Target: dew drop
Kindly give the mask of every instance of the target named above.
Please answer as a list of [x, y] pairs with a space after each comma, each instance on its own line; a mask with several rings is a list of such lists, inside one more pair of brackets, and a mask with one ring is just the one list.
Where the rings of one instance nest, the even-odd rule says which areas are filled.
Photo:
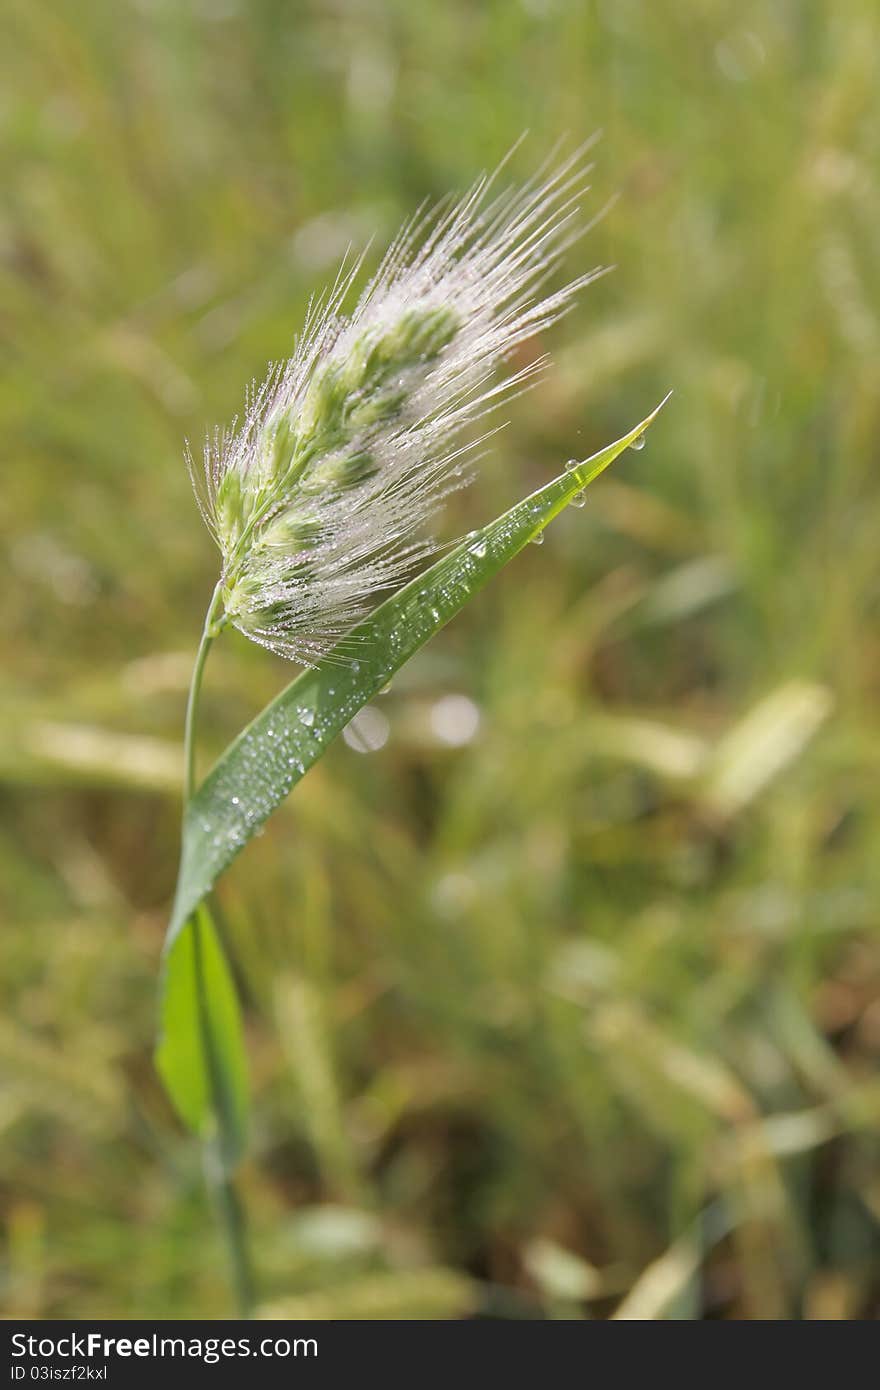
[[307, 727], [311, 727], [314, 723], [315, 717], [314, 709], [305, 708], [298, 711], [298, 716], [300, 723]]
[[485, 539], [477, 539], [470, 548], [472, 553], [476, 558], [480, 559], [484, 558], [487, 552], [487, 543]]
[[569, 472], [575, 469], [580, 466], [580, 461], [575, 459], [569, 459], [565, 466], [565, 471]]
[[646, 437], [644, 433], [634, 439], [628, 447], [639, 452], [645, 447]]
[[544, 541], [544, 536], [543, 531], [537, 531], [530, 539], [532, 544], [537, 545], [542, 545]]
[[380, 688], [378, 693], [381, 695], [386, 695], [390, 693], [392, 689], [392, 682], [390, 679], [385, 685]]
[[570, 501], [571, 506], [578, 509], [582, 508], [586, 503], [586, 492], [582, 490], [573, 496]]
[[231, 799], [231, 803], [234, 807], [240, 805], [240, 798], [234, 795]]

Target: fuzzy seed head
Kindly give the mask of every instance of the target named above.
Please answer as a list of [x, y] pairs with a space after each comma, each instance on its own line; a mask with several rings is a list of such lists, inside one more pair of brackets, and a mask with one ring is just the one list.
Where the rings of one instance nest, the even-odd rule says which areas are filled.
[[241, 428], [210, 443], [205, 452], [205, 486], [193, 477], [200, 506], [222, 554], [222, 600], [226, 619], [254, 640], [305, 665], [315, 664], [368, 612], [378, 593], [399, 585], [436, 546], [425, 528], [445, 496], [468, 480], [478, 439], [470, 427], [496, 403], [522, 389], [543, 365], [543, 358], [513, 372], [500, 373], [516, 348], [562, 315], [578, 290], [601, 272], [596, 270], [550, 293], [541, 293], [568, 246], [581, 234], [575, 218], [587, 171], [581, 150], [523, 187], [489, 197], [496, 176], [481, 179], [464, 198], [418, 216], [400, 234], [349, 314], [342, 309], [360, 263], [338, 277], [334, 290], [312, 305], [293, 356], [251, 396]]

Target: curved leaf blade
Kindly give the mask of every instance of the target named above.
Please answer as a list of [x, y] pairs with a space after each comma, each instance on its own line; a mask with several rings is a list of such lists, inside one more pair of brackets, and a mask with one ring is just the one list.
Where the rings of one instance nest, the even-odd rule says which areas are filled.
[[181, 866], [165, 950], [170, 950], [188, 919], [228, 865], [359, 710], [388, 683], [395, 673], [578, 494], [644, 433], [665, 404], [665, 400], [641, 423], [591, 458], [571, 468], [465, 540], [377, 608], [315, 669], [307, 670], [266, 707], [224, 752], [189, 804], [185, 814]]
[[162, 987], [159, 1042], [156, 1051], [156, 1067], [180, 1117], [189, 1128], [203, 1138], [215, 1140], [223, 1167], [230, 1172], [243, 1151], [247, 1127], [248, 1097], [247, 1070], [240, 1012], [234, 981], [207, 906], [203, 902], [189, 921], [188, 929], [179, 933], [165, 956]]

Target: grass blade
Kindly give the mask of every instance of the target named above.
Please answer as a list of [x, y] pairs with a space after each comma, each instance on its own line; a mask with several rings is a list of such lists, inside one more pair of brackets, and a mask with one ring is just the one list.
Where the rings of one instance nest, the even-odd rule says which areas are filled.
[[162, 987], [159, 1043], [156, 1054], [156, 1066], [178, 1113], [187, 1126], [203, 1138], [216, 1140], [223, 1167], [230, 1172], [243, 1150], [247, 1126], [247, 1072], [239, 1006], [234, 982], [207, 905], [200, 904], [184, 932], [179, 933], [166, 955]]
[[354, 630], [320, 666], [304, 673], [273, 700], [224, 752], [188, 806], [184, 822], [182, 860], [167, 944], [171, 944], [216, 880], [351, 719], [417, 651], [578, 494], [644, 432], [662, 408], [662, 403], [641, 424], [588, 460], [560, 475], [482, 530], [474, 533], [388, 600]]
[[644, 432], [662, 407], [662, 403], [642, 423], [590, 459], [565, 472], [480, 531], [474, 533], [383, 604], [350, 634], [320, 667], [305, 672], [268, 705], [222, 755], [185, 810], [180, 875], [166, 942], [157, 1066], [182, 1120], [202, 1136], [215, 1129], [224, 1163], [231, 1168], [243, 1146], [246, 1103], [246, 1065], [233, 981], [203, 900], [224, 870], [346, 725], [410, 657], [578, 494]]

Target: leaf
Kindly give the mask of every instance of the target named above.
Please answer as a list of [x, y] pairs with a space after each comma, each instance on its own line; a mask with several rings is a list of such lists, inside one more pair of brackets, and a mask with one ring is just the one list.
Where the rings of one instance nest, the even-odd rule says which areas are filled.
[[207, 905], [200, 904], [185, 931], [178, 934], [165, 956], [160, 1019], [160, 1039], [156, 1053], [156, 1066], [181, 1119], [202, 1138], [216, 1137], [223, 1166], [230, 1171], [243, 1150], [247, 1126], [247, 1074], [240, 1012], [234, 982]]
[[701, 1253], [697, 1241], [691, 1237], [684, 1237], [671, 1246], [644, 1270], [612, 1316], [616, 1320], [655, 1320], [670, 1319], [681, 1320], [693, 1316], [688, 1311], [677, 1311], [688, 1306], [688, 1292], [698, 1272]]
[[725, 818], [733, 817], [745, 810], [786, 767], [798, 758], [831, 713], [834, 699], [826, 686], [792, 679], [761, 699], [717, 744], [706, 776], [705, 803], [715, 814]]
[[191, 801], [185, 813], [181, 866], [168, 936], [169, 947], [216, 880], [338, 734], [399, 669], [580, 492], [646, 431], [665, 401], [638, 426], [588, 460], [565, 472], [484, 528], [470, 536], [388, 600], [354, 630], [317, 668], [306, 671], [271, 702], [225, 751]]
[[180, 874], [166, 941], [158, 1069], [184, 1122], [204, 1136], [216, 1125], [224, 1162], [230, 1167], [243, 1146], [246, 1068], [234, 985], [203, 900], [225, 869], [337, 735], [420, 647], [624, 450], [638, 440], [662, 408], [662, 403], [640, 425], [593, 457], [568, 470], [483, 529], [470, 536], [388, 600], [346, 637], [319, 667], [306, 671], [262, 711], [222, 755], [185, 810]]
[[456, 1271], [441, 1267], [429, 1267], [397, 1271], [372, 1273], [308, 1293], [282, 1297], [257, 1309], [256, 1318], [262, 1321], [309, 1322], [317, 1320], [434, 1320], [463, 1318], [478, 1309], [482, 1301], [481, 1288], [477, 1281]]

